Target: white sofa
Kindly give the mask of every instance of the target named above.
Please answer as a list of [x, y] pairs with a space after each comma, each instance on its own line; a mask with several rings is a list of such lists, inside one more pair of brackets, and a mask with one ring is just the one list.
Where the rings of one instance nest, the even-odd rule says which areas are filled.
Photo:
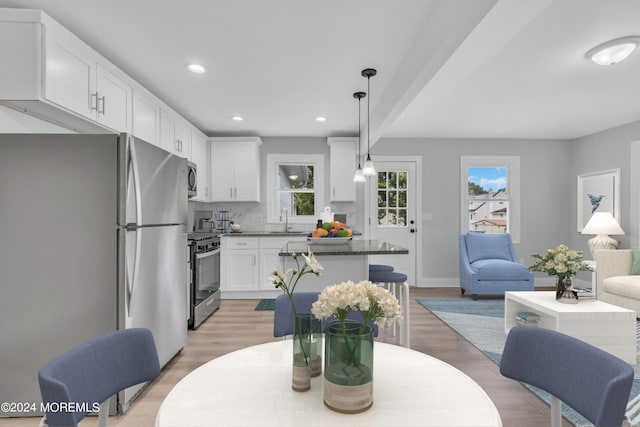
[[632, 259], [632, 250], [628, 249], [622, 249], [620, 250], [601, 250], [595, 253], [597, 283], [596, 287], [597, 299], [607, 303], [630, 309], [636, 311], [636, 317], [640, 316], [640, 275], [631, 275]]

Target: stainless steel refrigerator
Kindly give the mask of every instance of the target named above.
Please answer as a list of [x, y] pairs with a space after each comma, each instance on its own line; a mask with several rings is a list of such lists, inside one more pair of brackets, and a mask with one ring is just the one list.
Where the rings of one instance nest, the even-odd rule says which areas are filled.
[[[127, 135], [18, 135], [0, 134], [0, 402], [41, 402], [37, 376], [38, 369], [50, 359], [95, 336], [118, 329], [147, 326], [153, 332], [161, 365], [165, 365], [187, 342], [187, 161], [155, 146]], [[140, 387], [129, 389], [118, 396], [118, 406], [123, 412]], [[38, 415], [37, 409], [34, 413], [0, 413], [0, 417]]]

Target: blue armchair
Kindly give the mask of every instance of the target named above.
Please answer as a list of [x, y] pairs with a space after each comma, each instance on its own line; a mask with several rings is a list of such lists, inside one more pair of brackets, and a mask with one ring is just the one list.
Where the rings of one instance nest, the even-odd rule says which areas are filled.
[[534, 276], [525, 265], [521, 264], [516, 257], [510, 234], [486, 234], [474, 232], [459, 235], [459, 254], [460, 286], [462, 296], [468, 290], [475, 301], [480, 294], [503, 294], [507, 291], [534, 291]]

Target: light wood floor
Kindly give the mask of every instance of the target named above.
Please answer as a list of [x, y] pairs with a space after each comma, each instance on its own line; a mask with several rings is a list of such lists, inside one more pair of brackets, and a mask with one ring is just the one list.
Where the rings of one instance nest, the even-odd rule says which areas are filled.
[[[460, 297], [459, 288], [411, 288], [411, 348], [438, 358], [460, 369], [482, 386], [498, 408], [505, 427], [536, 427], [549, 425], [550, 415], [548, 406], [520, 384], [501, 376], [497, 366], [473, 346], [416, 302], [415, 297]], [[189, 331], [187, 345], [162, 371], [160, 377], [151, 384], [132, 405], [129, 411], [122, 416], [110, 417], [109, 426], [118, 427], [154, 427], [155, 416], [164, 398], [175, 384], [189, 372], [206, 362], [221, 355], [252, 345], [273, 341], [273, 311], [254, 311], [258, 300], [223, 300], [220, 309], [215, 313], [195, 331]], [[38, 426], [39, 418], [0, 418], [0, 427]], [[83, 426], [96, 426], [96, 417], [88, 417], [79, 424]], [[379, 339], [386, 341], [393, 339], [382, 334]], [[460, 400], [460, 410], [465, 411], [465, 402]], [[563, 419], [563, 427], [573, 425]]]

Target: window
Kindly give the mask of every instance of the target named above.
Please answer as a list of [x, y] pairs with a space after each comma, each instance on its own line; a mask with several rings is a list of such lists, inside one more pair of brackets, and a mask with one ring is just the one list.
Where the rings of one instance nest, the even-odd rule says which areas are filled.
[[378, 226], [387, 227], [407, 227], [407, 179], [408, 173], [405, 171], [379, 171], [377, 178], [377, 210]]
[[269, 218], [268, 222], [281, 222], [285, 209], [291, 223], [315, 223], [317, 217], [324, 206], [323, 193], [323, 174], [324, 170], [323, 155], [289, 155], [267, 154], [267, 182]]
[[505, 156], [461, 156], [461, 232], [476, 231], [487, 233], [510, 233], [514, 242], [519, 242], [520, 229], [519, 198], [519, 157]]

